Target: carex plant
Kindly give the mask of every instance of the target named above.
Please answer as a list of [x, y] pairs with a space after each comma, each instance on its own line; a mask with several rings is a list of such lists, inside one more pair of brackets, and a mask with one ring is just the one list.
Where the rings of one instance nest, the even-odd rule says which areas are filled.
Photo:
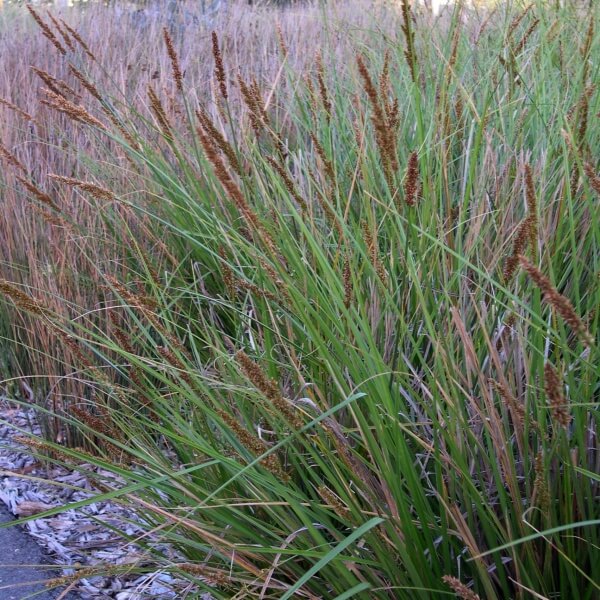
[[[174, 32], [164, 28], [162, 48], [173, 71], [170, 86], [163, 90], [149, 81], [143, 101], [119, 102], [109, 78], [92, 81], [87, 72], [95, 52], [75, 30], [31, 11], [47, 38], [71, 65], [71, 80], [46, 86], [41, 102], [90, 130], [89, 138], [114, 149], [115, 163], [80, 160], [88, 176], [54, 173], [52, 183], [84, 195], [103, 215], [94, 234], [123, 251], [118, 271], [97, 270], [104, 283], [101, 305], [110, 327], [100, 325], [93, 310], [65, 320], [22, 286], [3, 280], [0, 290], [20, 310], [32, 314], [73, 350], [73, 370], [88, 389], [60, 418], [87, 440], [84, 448], [63, 447], [52, 440], [24, 440], [39, 453], [84, 470], [98, 484], [99, 498], [110, 497], [131, 506], [163, 545], [138, 540], [146, 553], [138, 568], [157, 564], [215, 597], [306, 598], [511, 598], [596, 597], [600, 585], [592, 567], [598, 563], [598, 308], [600, 301], [598, 123], [596, 7], [509, 6], [474, 14], [459, 3], [436, 19], [402, 1], [398, 7], [396, 36], [364, 35], [344, 61], [333, 51], [333, 33], [303, 73], [289, 67], [294, 44], [278, 29], [278, 69], [273, 81], [231, 72], [226, 37], [210, 33], [212, 72], [205, 93], [189, 89]], [[22, 172], [25, 190], [43, 204], [42, 191]], [[23, 171], [18, 154], [2, 150], [7, 167]], [[111, 184], [118, 170], [126, 170], [128, 185], [115, 189]], [[62, 227], [60, 206], [43, 206]], [[77, 90], [79, 103], [64, 86]]]

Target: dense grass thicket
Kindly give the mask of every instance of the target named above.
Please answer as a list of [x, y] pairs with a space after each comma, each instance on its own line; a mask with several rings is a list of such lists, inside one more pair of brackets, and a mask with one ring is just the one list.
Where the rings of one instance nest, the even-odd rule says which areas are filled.
[[[152, 36], [126, 24], [115, 26], [128, 44], [107, 44], [83, 14], [77, 24], [38, 12], [39, 85], [4, 96], [3, 113], [11, 124], [1, 145], [5, 243], [1, 262], [7, 386], [25, 402], [37, 401], [48, 437], [27, 442], [39, 454], [90, 474], [102, 493], [137, 510], [144, 526], [164, 543], [158, 547], [140, 539], [145, 555], [137, 564], [101, 570], [164, 568], [218, 598], [545, 598], [597, 598], [599, 593], [600, 535], [598, 430], [600, 289], [600, 120], [598, 7], [566, 2], [509, 3], [478, 11], [456, 4], [437, 17], [403, 3], [357, 2], [276, 12], [235, 7], [218, 23], [182, 27], [152, 22]], [[20, 32], [34, 31], [33, 19], [13, 14]]]

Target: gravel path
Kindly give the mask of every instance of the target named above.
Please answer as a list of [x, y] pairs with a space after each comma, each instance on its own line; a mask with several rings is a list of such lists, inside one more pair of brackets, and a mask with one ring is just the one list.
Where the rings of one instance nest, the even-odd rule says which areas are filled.
[[[34, 600], [55, 600], [60, 592], [46, 590], [42, 581], [50, 577], [56, 577], [57, 573], [42, 567], [48, 562], [41, 549], [34, 540], [17, 526], [0, 529], [0, 599], [5, 600], [24, 600], [36, 592]], [[3, 506], [0, 510], [0, 523], [15, 520]], [[21, 566], [23, 565], [36, 565], [34, 566]]]

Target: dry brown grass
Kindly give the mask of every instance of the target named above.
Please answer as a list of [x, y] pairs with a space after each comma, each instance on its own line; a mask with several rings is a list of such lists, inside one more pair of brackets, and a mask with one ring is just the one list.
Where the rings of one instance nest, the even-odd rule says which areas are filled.
[[[388, 34], [400, 25], [400, 13], [380, 3], [356, 0], [350, 8], [333, 4], [325, 10], [308, 6], [279, 10], [254, 9], [241, 2], [211, 19], [203, 21], [196, 2], [182, 2], [182, 15], [169, 21], [157, 11], [144, 19], [139, 14], [116, 7], [89, 6], [82, 10], [58, 11], [51, 15], [39, 7], [32, 15], [12, 7], [0, 14], [0, 31], [10, 29], [12, 35], [0, 37], [3, 68], [0, 78], [0, 119], [2, 123], [2, 209], [0, 213], [0, 277], [21, 285], [23, 292], [38, 298], [59, 318], [67, 320], [88, 309], [97, 311], [98, 326], [108, 332], [118, 330], [103, 281], [106, 274], [119, 278], [124, 272], [119, 230], [109, 231], [97, 209], [102, 203], [117, 202], [120, 193], [135, 187], [144, 191], [144, 182], [109, 137], [101, 135], [105, 125], [115, 127], [132, 148], [135, 144], [132, 135], [117, 118], [114, 106], [154, 115], [168, 141], [172, 125], [183, 117], [175, 94], [185, 88], [189, 104], [202, 106], [202, 125], [213, 140], [219, 137], [221, 101], [228, 99], [229, 109], [243, 117], [250, 112], [236, 81], [248, 81], [256, 111], [243, 121], [248, 125], [259, 119], [273, 85], [286, 86], [279, 76], [284, 53], [286, 68], [308, 72], [316, 61], [320, 93], [324, 94], [323, 72], [327, 67], [322, 57], [315, 58], [315, 48], [326, 47], [329, 61], [351, 62], [356, 41], [383, 22]], [[12, 359], [11, 369], [26, 376], [44, 375], [31, 380], [36, 395], [54, 409], [87, 393], [79, 357], [69, 345], [60, 342], [52, 328], [8, 306], [12, 335], [23, 344]], [[143, 231], [144, 247], [132, 251], [150, 256], [156, 267], [165, 259], [159, 233], [154, 235], [122, 206], [122, 235], [130, 228]], [[110, 164], [112, 191], [96, 183], [81, 158]], [[273, 106], [281, 121], [285, 122], [286, 106]], [[215, 66], [211, 55], [219, 50], [223, 62]], [[327, 40], [326, 28], [337, 32], [335, 40]], [[86, 123], [96, 127], [96, 137], [83, 127]], [[214, 115], [213, 132], [206, 130]], [[228, 161], [237, 160], [232, 150]], [[193, 16], [197, 24], [188, 26]]]

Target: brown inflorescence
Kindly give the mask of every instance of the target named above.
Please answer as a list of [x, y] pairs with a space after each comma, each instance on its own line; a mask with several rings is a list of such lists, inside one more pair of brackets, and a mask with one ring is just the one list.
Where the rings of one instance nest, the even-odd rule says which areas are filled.
[[187, 384], [190, 388], [194, 387], [193, 380], [189, 372], [189, 370], [183, 362], [171, 349], [165, 346], [157, 346], [157, 350], [166, 362], [176, 369], [178, 377]]
[[531, 3], [526, 6], [523, 10], [514, 17], [510, 24], [508, 31], [512, 33], [519, 25], [526, 16], [532, 9], [534, 5]]
[[3, 98], [0, 98], [0, 105], [3, 105], [15, 112], [25, 119], [33, 122], [35, 120], [32, 115], [28, 113], [13, 103]]
[[265, 124], [264, 113], [260, 101], [257, 97], [257, 89], [253, 86], [249, 86], [238, 74], [238, 83], [243, 100], [249, 111], [249, 115], [250, 123], [256, 135], [259, 136]]
[[171, 124], [167, 116], [162, 103], [152, 86], [149, 86], [147, 91], [150, 104], [150, 108], [155, 117], [164, 136], [170, 140], [173, 139]]
[[83, 73], [71, 64], [69, 64], [69, 69], [71, 73], [91, 95], [98, 101], [102, 101], [102, 97], [96, 86], [91, 83], [83, 74]]
[[519, 42], [515, 45], [514, 50], [514, 54], [520, 54], [524, 49], [530, 37], [538, 25], [540, 21], [537, 17], [532, 22], [527, 30], [524, 34]]
[[496, 390], [510, 411], [515, 425], [518, 425], [519, 429], [523, 429], [526, 413], [523, 404], [517, 401], [504, 384], [495, 380], [490, 380], [490, 382]]
[[12, 166], [18, 169], [19, 171], [26, 172], [26, 168], [22, 162], [0, 142], [0, 157], [4, 158], [5, 161]]
[[528, 243], [532, 238], [530, 217], [528, 216], [520, 223], [513, 243], [513, 250], [511, 255], [506, 260], [503, 271], [503, 277], [506, 282], [509, 282], [513, 277], [516, 271], [519, 261], [518, 256], [523, 253]]
[[45, 316], [50, 314], [50, 311], [37, 299], [30, 296], [11, 283], [3, 279], [0, 279], [0, 293], [12, 300], [17, 307], [37, 315], [40, 316]]
[[227, 101], [228, 95], [227, 84], [222, 55], [217, 34], [214, 30], [211, 35], [212, 39], [212, 51], [215, 64], [215, 77], [218, 83], [220, 92], [223, 99]]
[[344, 305], [347, 310], [351, 305], [353, 297], [353, 289], [351, 269], [350, 261], [347, 258], [344, 265], [343, 274], [344, 300]]
[[413, 151], [410, 155], [408, 161], [404, 183], [404, 201], [409, 206], [414, 206], [417, 200], [420, 186], [419, 181], [419, 170], [418, 155], [416, 151]]
[[[372, 80], [362, 56], [358, 55], [356, 59], [359, 73], [363, 82], [363, 86], [369, 100], [373, 113], [372, 121], [375, 132], [375, 139], [382, 162], [384, 174], [389, 186], [392, 187], [394, 174], [398, 168], [395, 129], [394, 125], [385, 113], [384, 109], [380, 101], [378, 92]], [[388, 115], [394, 120], [394, 114]]]
[[321, 485], [317, 490], [318, 494], [329, 507], [332, 508], [336, 515], [345, 520], [347, 520], [350, 515], [350, 510], [342, 502], [337, 495], [330, 490], [327, 486]]
[[379, 279], [383, 285], [387, 285], [388, 281], [388, 276], [383, 264], [380, 259], [379, 252], [379, 245], [368, 224], [366, 221], [363, 225], [363, 232], [365, 240], [365, 244], [372, 264]]
[[32, 208], [36, 213], [40, 215], [45, 222], [50, 225], [58, 227], [61, 227], [65, 229], [72, 230], [72, 225], [68, 221], [61, 217], [47, 211], [38, 206], [34, 205], [33, 204]]
[[171, 63], [173, 78], [178, 91], [183, 94], [183, 75], [180, 64], [178, 55], [175, 49], [173, 41], [167, 27], [163, 27], [163, 37], [169, 58]]
[[289, 53], [289, 49], [286, 42], [280, 23], [277, 23], [276, 28], [276, 32], [279, 46], [281, 50], [285, 59]]
[[334, 167], [332, 161], [328, 158], [324, 148], [314, 133], [310, 131], [310, 136], [313, 144], [315, 148], [316, 152], [320, 159], [323, 165], [323, 169], [329, 180], [334, 186], [336, 180]]
[[77, 105], [60, 95], [47, 89], [41, 90], [47, 95], [49, 99], [42, 99], [41, 103], [68, 116], [75, 121], [96, 127], [102, 130], [106, 130], [106, 126], [100, 121], [89, 113], [83, 106]]
[[283, 166], [277, 160], [272, 157], [267, 157], [268, 163], [272, 166], [282, 179], [287, 190], [300, 207], [302, 211], [307, 212], [308, 207], [305, 201], [298, 192], [291, 178]]
[[585, 161], [584, 165], [584, 169], [585, 173], [589, 180], [590, 185], [595, 192], [600, 196], [600, 176], [596, 174], [596, 173], [591, 163]]
[[232, 202], [234, 203], [245, 219], [248, 224], [259, 234], [263, 242], [271, 252], [276, 253], [276, 247], [274, 241], [261, 222], [258, 216], [246, 201], [239, 187], [228, 172], [211, 138], [199, 128], [198, 133], [200, 141], [208, 159], [213, 165], [215, 174], [217, 178], [223, 186]]
[[61, 19], [61, 22], [70, 35], [74, 38], [91, 60], [96, 60], [96, 56], [92, 53], [87, 44], [76, 30], [68, 25], [65, 21]]
[[60, 22], [54, 17], [50, 11], [47, 11], [47, 16], [52, 22], [55, 28], [59, 33], [67, 46], [71, 51], [75, 51], [75, 46], [71, 38], [66, 30], [62, 26]]
[[48, 194], [42, 191], [34, 185], [23, 178], [17, 176], [17, 179], [32, 195], [35, 199], [53, 209], [60, 212], [60, 209]]
[[206, 111], [203, 109], [198, 109], [196, 114], [204, 133], [211, 137], [214, 145], [216, 145], [227, 158], [232, 168], [237, 174], [241, 176], [242, 172], [238, 157], [234, 149], [221, 132], [217, 128]]
[[266, 398], [294, 428], [298, 429], [302, 427], [303, 422], [298, 413], [292, 409], [291, 403], [284, 398], [276, 382], [268, 377], [257, 363], [252, 360], [242, 349], [235, 354], [235, 358], [247, 378]]
[[[237, 420], [224, 410], [218, 410], [217, 413], [228, 426], [235, 435], [241, 444], [250, 452], [256, 456], [262, 455], [268, 448], [265, 442], [242, 426]], [[259, 461], [265, 468], [284, 480], [290, 479], [282, 467], [279, 459], [276, 454], [272, 453]]]
[[325, 81], [325, 74], [322, 56], [320, 50], [318, 50], [315, 59], [317, 70], [317, 80], [321, 101], [328, 120], [330, 120], [332, 115], [332, 105], [329, 97], [329, 93]]
[[222, 259], [220, 265], [222, 276], [223, 282], [226, 290], [230, 296], [234, 296], [236, 290], [235, 281], [235, 277], [233, 271], [229, 265], [227, 261], [227, 257], [224, 249], [220, 246], [218, 253], [221, 259]]
[[546, 470], [544, 466], [544, 456], [542, 450], [539, 450], [536, 455], [534, 463], [535, 480], [534, 481], [534, 490], [536, 503], [542, 510], [546, 511], [549, 507], [550, 499], [547, 476], [546, 475]]
[[56, 48], [64, 56], [67, 52], [50, 28], [32, 6], [27, 2], [26, 7], [29, 12], [40, 28], [43, 34]]
[[532, 168], [528, 162], [525, 166], [525, 182], [526, 200], [528, 212], [527, 225], [531, 246], [534, 254], [537, 246], [538, 230], [537, 205], [537, 197], [533, 180], [533, 175]]
[[96, 184], [76, 179], [55, 174], [48, 174], [48, 177], [54, 180], [67, 185], [68, 186], [76, 188], [88, 193], [93, 197], [99, 200], [108, 201], [115, 201], [117, 198], [111, 191]]
[[218, 586], [226, 586], [228, 582], [228, 578], [227, 574], [216, 569], [206, 567], [206, 565], [190, 563], [177, 564], [177, 568], [184, 572], [201, 578], [206, 581], [209, 585]]
[[405, 38], [405, 49], [404, 54], [413, 82], [417, 83], [415, 46], [414, 37], [414, 32], [411, 23], [411, 12], [409, 0], [401, 0], [402, 23], [401, 28]]
[[442, 577], [443, 581], [455, 592], [456, 596], [462, 600], [481, 600], [479, 595], [474, 592], [470, 588], [455, 577], [447, 575]]
[[576, 105], [571, 108], [568, 114], [571, 121], [576, 120], [572, 125], [576, 130], [575, 139], [578, 153], [583, 153], [586, 143], [586, 136], [588, 128], [589, 118], [589, 109], [590, 101], [596, 88], [595, 85], [590, 84], [585, 87]]
[[69, 95], [78, 100], [81, 96], [70, 86], [62, 80], [60, 80], [43, 70], [32, 66], [31, 69], [42, 81], [46, 85], [48, 89], [56, 95], [65, 98]]
[[563, 390], [563, 384], [556, 370], [550, 362], [546, 362], [544, 366], [544, 388], [551, 411], [553, 420], [561, 427], [565, 429], [569, 426], [571, 419], [568, 403]]
[[543, 293], [545, 301], [550, 304], [569, 326], [574, 331], [579, 335], [587, 346], [593, 345], [593, 339], [582, 320], [577, 314], [570, 300], [558, 292], [547, 277], [536, 267], [526, 259], [523, 255], [519, 255], [518, 259], [521, 266]]

